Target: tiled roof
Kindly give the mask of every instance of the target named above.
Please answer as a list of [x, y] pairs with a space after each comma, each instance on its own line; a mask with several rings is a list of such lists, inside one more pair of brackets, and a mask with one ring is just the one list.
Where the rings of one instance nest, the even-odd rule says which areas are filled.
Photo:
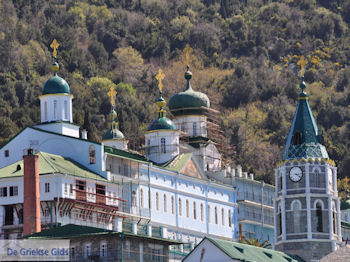
[[[80, 164], [69, 158], [67, 158], [57, 155], [47, 153], [43, 152], [38, 152], [39, 160], [39, 175], [45, 174], [58, 173], [96, 180], [103, 181], [107, 181], [106, 179], [99, 175], [89, 170]], [[11, 177], [23, 176], [23, 159], [1, 169], [0, 170], [0, 178]]]

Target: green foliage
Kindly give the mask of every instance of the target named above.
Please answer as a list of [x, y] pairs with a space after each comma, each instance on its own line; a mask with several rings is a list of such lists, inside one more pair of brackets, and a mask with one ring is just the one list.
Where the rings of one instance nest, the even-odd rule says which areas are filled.
[[221, 112], [222, 127], [236, 153], [230, 161], [238, 164], [267, 182], [273, 182], [273, 171], [276, 161], [280, 159], [286, 136], [291, 124], [297, 101], [300, 69], [303, 65], [311, 106], [319, 127], [326, 134], [325, 141], [329, 154], [339, 165], [339, 177], [345, 177], [350, 165], [350, 76], [349, 66], [350, 56], [350, 1], [303, 0], [265, 1], [213, 0], [177, 1], [159, 0], [108, 1], [104, 0], [52, 1], [34, 0], [30, 1], [0, 1], [0, 143], [4, 143], [25, 126], [40, 122], [38, 97], [43, 84], [50, 76], [51, 52], [49, 45], [55, 37], [60, 44], [58, 52], [59, 74], [67, 80], [74, 95], [74, 122], [89, 130], [89, 139], [99, 140], [108, 127], [106, 118], [111, 109], [107, 92], [112, 85], [118, 92], [116, 104], [120, 129], [131, 139], [139, 136], [155, 116], [154, 102], [158, 93], [154, 76], [160, 67], [165, 73], [163, 96], [168, 100], [170, 95], [183, 90], [185, 83], [183, 77], [185, 60], [181, 51], [189, 43], [194, 50], [190, 60], [193, 88], [208, 94], [213, 108]]

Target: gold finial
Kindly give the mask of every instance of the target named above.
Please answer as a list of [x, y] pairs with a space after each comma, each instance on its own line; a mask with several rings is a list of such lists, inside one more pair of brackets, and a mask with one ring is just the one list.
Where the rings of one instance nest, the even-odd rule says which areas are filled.
[[53, 50], [53, 56], [56, 57], [57, 55], [57, 50], [59, 46], [59, 44], [56, 39], [54, 39], [50, 46]]
[[115, 97], [117, 93], [117, 91], [113, 88], [115, 87], [111, 86], [109, 92], [106, 94], [110, 97], [111, 103], [111, 104], [114, 108], [115, 104]]
[[301, 73], [302, 77], [304, 75], [305, 67], [308, 63], [307, 59], [303, 58], [305, 57], [303, 56], [302, 55], [297, 63], [298, 67], [299, 65], [301, 69]]
[[189, 65], [190, 60], [190, 56], [193, 51], [193, 49], [189, 46], [191, 45], [187, 44], [186, 45], [183, 51], [184, 56], [185, 54], [186, 64]]
[[159, 69], [157, 75], [155, 77], [158, 81], [158, 87], [160, 91], [161, 92], [162, 92], [163, 86], [162, 81], [165, 77], [165, 75], [161, 69]]

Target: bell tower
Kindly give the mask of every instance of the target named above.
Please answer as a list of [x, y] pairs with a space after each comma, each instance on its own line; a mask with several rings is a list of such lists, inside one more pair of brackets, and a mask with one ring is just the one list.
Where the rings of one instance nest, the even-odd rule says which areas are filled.
[[308, 102], [308, 96], [305, 91], [306, 85], [302, 78], [300, 85], [301, 91], [298, 98], [298, 103], [292, 124], [286, 142], [281, 162], [277, 166], [275, 170], [275, 249], [290, 254], [298, 255], [306, 261], [316, 261], [337, 249], [341, 241], [340, 216], [340, 208], [337, 187], [337, 169], [334, 162], [329, 157], [322, 140], [322, 133], [317, 127]]

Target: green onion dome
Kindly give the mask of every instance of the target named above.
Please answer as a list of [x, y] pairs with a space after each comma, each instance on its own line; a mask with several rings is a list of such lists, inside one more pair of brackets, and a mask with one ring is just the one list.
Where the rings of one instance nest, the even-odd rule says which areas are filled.
[[165, 117], [160, 117], [162, 118], [157, 118], [153, 120], [150, 124], [147, 129], [147, 131], [160, 130], [177, 130], [175, 125], [173, 121]]
[[67, 82], [62, 78], [55, 74], [54, 76], [48, 79], [45, 83], [43, 87], [43, 95], [50, 94], [59, 94], [63, 93], [66, 94], [70, 94], [70, 88]]
[[340, 207], [341, 210], [346, 210], [350, 209], [350, 199], [345, 199], [347, 200], [342, 201]]
[[162, 130], [177, 130], [175, 125], [173, 121], [166, 117], [166, 112], [164, 109], [164, 105], [165, 107], [166, 103], [162, 96], [162, 92], [160, 92], [160, 97], [157, 99], [156, 104], [158, 107], [159, 108], [157, 112], [157, 118], [153, 120], [150, 124], [147, 129], [147, 131]]
[[187, 86], [185, 91], [176, 94], [171, 97], [169, 101], [168, 106], [171, 112], [174, 116], [190, 114], [203, 114], [206, 108], [210, 108], [210, 102], [208, 96], [203, 93], [195, 91], [191, 88], [190, 81], [192, 77], [192, 73], [189, 70], [189, 66], [187, 66], [187, 70], [185, 73], [185, 78], [187, 81]]
[[112, 126], [103, 136], [102, 140], [110, 140], [114, 139], [116, 140], [123, 139], [125, 138], [122, 132], [116, 128], [112, 128]]

